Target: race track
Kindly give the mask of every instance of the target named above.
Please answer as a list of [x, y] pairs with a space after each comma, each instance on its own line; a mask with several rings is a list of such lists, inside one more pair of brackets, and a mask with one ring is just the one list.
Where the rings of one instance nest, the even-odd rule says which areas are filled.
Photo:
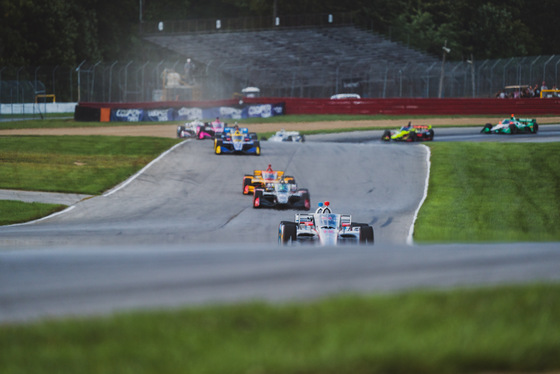
[[342, 144], [310, 142], [302, 144], [288, 143], [265, 143], [261, 156], [214, 155], [211, 141], [188, 140], [182, 143], [123, 188], [80, 202], [64, 213], [37, 223], [0, 228], [3, 243], [19, 246], [125, 244], [167, 244], [236, 243], [276, 245], [278, 224], [283, 220], [294, 220], [293, 210], [252, 209], [252, 196], [242, 195], [242, 178], [245, 173], [252, 173], [254, 169], [265, 169], [268, 164], [295, 177], [299, 187], [309, 188], [313, 207], [320, 201], [330, 201], [335, 212], [352, 214], [355, 221], [373, 225], [378, 243], [405, 243], [414, 213], [423, 195], [427, 170], [427, 147], [387, 147], [381, 144], [375, 145]]
[[[264, 143], [262, 156], [214, 156], [211, 141], [185, 141], [125, 183], [101, 196], [86, 198], [60, 214], [33, 223], [0, 227], [0, 323], [35, 320], [39, 318], [103, 314], [122, 310], [173, 307], [206, 303], [224, 303], [250, 300], [299, 301], [345, 292], [381, 292], [429, 287], [434, 288], [560, 280], [560, 254], [557, 243], [529, 243], [485, 245], [408, 246], [406, 242], [415, 212], [423, 198], [428, 167], [426, 146], [414, 144], [381, 144], [371, 132], [366, 135], [359, 132], [330, 140], [314, 135], [305, 144]], [[280, 220], [292, 220], [295, 212], [251, 208], [251, 197], [242, 195], [242, 176], [269, 164], [295, 177], [299, 186], [310, 189], [312, 204], [328, 199], [335, 211], [352, 214], [354, 221], [372, 224], [375, 232], [376, 245], [364, 247], [278, 247], [277, 228]], [[356, 136], [361, 144], [351, 143]]]

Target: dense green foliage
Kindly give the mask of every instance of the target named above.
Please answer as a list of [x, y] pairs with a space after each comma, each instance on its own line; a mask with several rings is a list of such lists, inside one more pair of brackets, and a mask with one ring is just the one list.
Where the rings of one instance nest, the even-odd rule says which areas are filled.
[[452, 51], [449, 57], [456, 59], [468, 58], [472, 53], [476, 59], [559, 53], [560, 37], [556, 27], [560, 4], [557, 0], [425, 0], [358, 0], [350, 2], [341, 2], [337, 0], [310, 0], [306, 1], [284, 0], [267, 1], [263, 0], [209, 0], [202, 2], [191, 0], [120, 0], [94, 0], [86, 2], [75, 0], [0, 0], [0, 66], [75, 66], [84, 60], [150, 60], [158, 57], [142, 43], [138, 33], [140, 21], [149, 21], [227, 17], [286, 15], [333, 12], [355, 12], [357, 17], [366, 19], [372, 29], [422, 50], [439, 55], [446, 39]]
[[4, 374], [29, 373], [158, 373], [231, 373], [323, 374], [428, 373], [503, 373], [550, 372], [560, 369], [560, 341], [556, 332], [560, 321], [560, 285], [535, 285], [523, 287], [505, 287], [476, 290], [459, 290], [444, 292], [421, 292], [369, 297], [347, 296], [296, 305], [273, 305], [254, 303], [217, 307], [194, 308], [171, 312], [135, 313], [116, 315], [111, 317], [0, 326], [0, 371]]
[[428, 196], [420, 211], [415, 228], [415, 242], [470, 242], [493, 241], [507, 242], [524, 241], [560, 241], [560, 231], [557, 223], [560, 221], [560, 172], [556, 166], [560, 161], [560, 152], [556, 143], [530, 143], [526, 144], [485, 142], [481, 143], [431, 143], [431, 167]]

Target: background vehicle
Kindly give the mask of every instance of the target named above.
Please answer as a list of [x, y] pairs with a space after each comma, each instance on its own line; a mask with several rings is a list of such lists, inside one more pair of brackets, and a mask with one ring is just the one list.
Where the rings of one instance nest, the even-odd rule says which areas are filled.
[[268, 141], [283, 142], [304, 142], [305, 140], [305, 136], [301, 134], [297, 131], [286, 131], [283, 129], [279, 131], [277, 131], [274, 135], [267, 139]]
[[536, 119], [532, 119], [516, 118], [512, 113], [511, 118], [504, 119], [494, 126], [488, 122], [481, 131], [481, 133], [488, 134], [508, 134], [527, 133], [536, 134], [538, 131], [538, 125]]
[[190, 122], [189, 122], [177, 127], [177, 137], [182, 138], [187, 138], [197, 136], [201, 127], [205, 126], [205, 124], [199, 120], [195, 120]]
[[243, 178], [243, 195], [253, 194], [256, 188], [264, 188], [267, 183], [276, 182], [280, 182], [281, 179], [288, 183], [296, 184], [294, 176], [285, 176], [284, 171], [273, 170], [271, 165], [269, 164], [267, 170], [254, 170], [253, 174], [245, 174]]
[[224, 129], [227, 124], [217, 120], [209, 123], [204, 121], [204, 123], [199, 120], [195, 120], [182, 126], [178, 126], [177, 131], [177, 136], [181, 138], [194, 137], [198, 139], [213, 139], [220, 136]]
[[227, 123], [221, 122], [218, 117], [216, 120], [209, 123], [203, 123], [205, 124], [197, 129], [197, 139], [214, 139], [220, 137], [227, 125]]
[[385, 130], [382, 136], [381, 141], [402, 141], [406, 142], [423, 141], [429, 141], [433, 140], [434, 132], [431, 125], [413, 125], [409, 122], [407, 126], [404, 126], [397, 130]]
[[214, 150], [216, 154], [251, 154], [259, 156], [261, 151], [260, 147], [260, 143], [257, 137], [256, 133], [249, 133], [247, 128], [229, 127], [225, 127], [223, 132], [219, 137], [217, 136], [214, 141]]
[[308, 189], [298, 189], [296, 183], [288, 183], [283, 179], [278, 182], [267, 182], [264, 188], [257, 188], [254, 190], [253, 203], [253, 208], [257, 209], [267, 207], [283, 209], [295, 209], [310, 210], [310, 195]]
[[330, 99], [334, 100], [345, 99], [359, 99], [362, 97], [358, 94], [354, 93], [339, 93], [341, 94], [336, 94], [331, 96]]
[[361, 223], [353, 223], [350, 214], [335, 214], [331, 212], [330, 206], [329, 202], [320, 203], [315, 213], [311, 214], [295, 214], [295, 222], [283, 221], [279, 224], [278, 233], [278, 243], [284, 245], [297, 242], [304, 243], [311, 243], [323, 245], [352, 244], [374, 244], [374, 234], [373, 227], [367, 224]]

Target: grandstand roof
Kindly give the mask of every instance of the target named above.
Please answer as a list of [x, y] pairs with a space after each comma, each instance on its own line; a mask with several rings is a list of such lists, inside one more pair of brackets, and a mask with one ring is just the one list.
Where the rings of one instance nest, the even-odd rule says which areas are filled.
[[163, 34], [146, 36], [145, 39], [193, 60], [199, 64], [212, 68], [259, 87], [266, 87], [290, 84], [295, 79], [304, 81], [306, 85], [319, 86], [327, 82], [352, 77], [366, 77], [374, 70], [384, 70], [388, 67], [404, 66], [408, 63], [421, 64], [433, 64], [437, 58], [406, 47], [402, 44], [390, 41], [379, 35], [353, 26], [331, 26], [325, 27], [205, 33], [196, 33], [180, 35]]

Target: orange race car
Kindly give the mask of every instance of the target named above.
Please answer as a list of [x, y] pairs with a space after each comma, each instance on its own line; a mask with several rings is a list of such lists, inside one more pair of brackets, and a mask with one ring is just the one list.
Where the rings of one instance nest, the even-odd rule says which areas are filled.
[[255, 188], [264, 188], [266, 185], [266, 183], [275, 182], [279, 182], [282, 180], [287, 183], [295, 184], [295, 178], [292, 176], [285, 176], [283, 171], [273, 170], [269, 163], [267, 170], [254, 170], [252, 175], [248, 174], [244, 175], [243, 180], [243, 194], [246, 195], [250, 194], [254, 194]]

